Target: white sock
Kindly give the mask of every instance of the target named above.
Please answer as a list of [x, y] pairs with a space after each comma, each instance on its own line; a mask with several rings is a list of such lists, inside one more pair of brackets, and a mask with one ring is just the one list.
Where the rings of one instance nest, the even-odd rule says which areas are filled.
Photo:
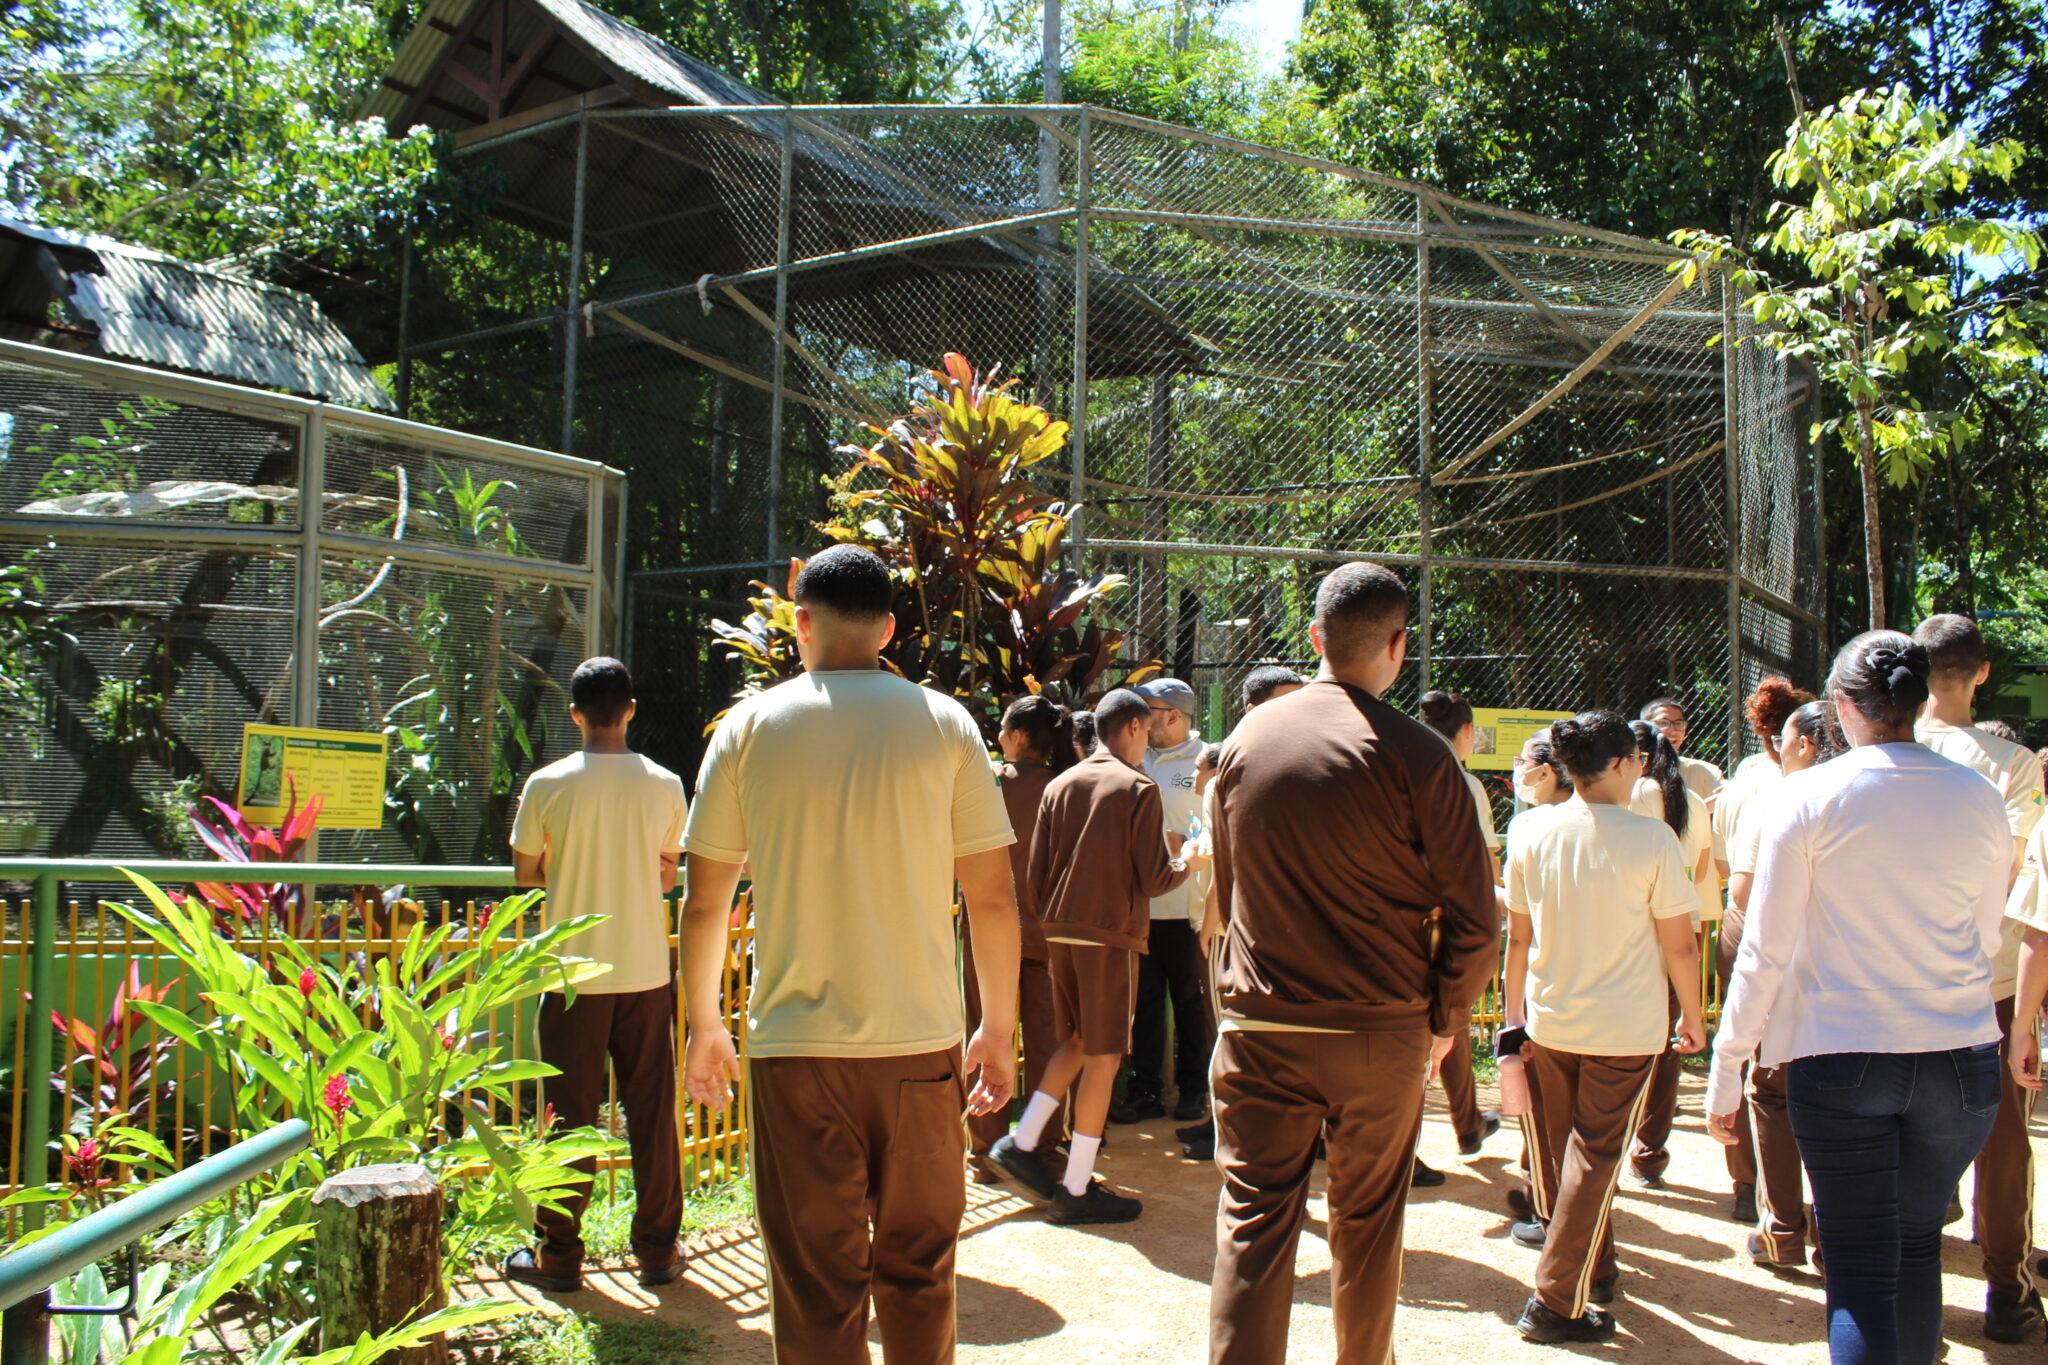
[[1077, 1132], [1072, 1135], [1065, 1173], [1064, 1186], [1069, 1193], [1077, 1197], [1086, 1194], [1093, 1173], [1096, 1157], [1102, 1142], [1101, 1135], [1090, 1137]]
[[1018, 1149], [1029, 1152], [1035, 1150], [1048, 1124], [1061, 1105], [1058, 1099], [1041, 1091], [1034, 1091], [1027, 1102], [1025, 1110], [1016, 1128], [1013, 1139]]

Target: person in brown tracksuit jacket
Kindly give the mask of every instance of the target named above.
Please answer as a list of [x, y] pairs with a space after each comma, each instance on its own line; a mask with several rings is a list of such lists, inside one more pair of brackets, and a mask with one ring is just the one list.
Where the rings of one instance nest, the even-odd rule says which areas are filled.
[[1493, 973], [1500, 920], [1471, 796], [1455, 757], [1435, 733], [1379, 700], [1406, 658], [1408, 593], [1397, 576], [1377, 565], [1353, 562], [1330, 573], [1319, 588], [1312, 637], [1324, 663], [1313, 683], [1248, 715], [1224, 747], [1215, 784], [1214, 881], [1224, 922], [1219, 984], [1222, 1015], [1212, 1075], [1221, 1189], [1209, 1350], [1213, 1365], [1277, 1365], [1284, 1361], [1295, 1261], [1318, 1137], [1328, 1133], [1328, 1221], [1338, 1365], [1382, 1365], [1391, 1355], [1406, 1195], [1427, 1078], [1466, 1026], [1470, 1007]]
[[[1009, 848], [1020, 914], [1021, 950], [1018, 1007], [1024, 1066], [1020, 1089], [1026, 1095], [1035, 1092], [1060, 1039], [1055, 1027], [1048, 945], [1028, 890], [1028, 860], [1039, 804], [1053, 778], [1078, 762], [1071, 716], [1067, 709], [1040, 695], [1016, 698], [1005, 711], [998, 738], [1006, 760], [997, 770], [1003, 800], [1018, 841]], [[985, 1160], [991, 1146], [1010, 1129], [1008, 1109], [968, 1118], [973, 1170], [977, 1183], [995, 1183], [1001, 1172]], [[970, 1035], [980, 1027], [981, 1013], [970, 916], [961, 917], [967, 1027]], [[1065, 1132], [1057, 1113], [1050, 1127], [1056, 1138]]]
[[[1116, 1194], [1092, 1176], [1121, 1059], [1129, 1051], [1138, 955], [1147, 950], [1151, 899], [1179, 885], [1187, 875], [1187, 865], [1169, 852], [1160, 793], [1139, 767], [1146, 749], [1151, 712], [1143, 696], [1120, 688], [1103, 697], [1094, 710], [1100, 749], [1049, 784], [1038, 813], [1027, 876], [1049, 946], [1057, 1031], [1063, 1040], [1029, 1100], [1015, 1132], [995, 1142], [989, 1158], [1033, 1193], [1052, 1201], [1052, 1221], [1063, 1224], [1128, 1222], [1142, 1213], [1141, 1201]], [[1056, 1183], [1039, 1154], [1059, 1097], [1078, 1081], [1065, 1176]]]

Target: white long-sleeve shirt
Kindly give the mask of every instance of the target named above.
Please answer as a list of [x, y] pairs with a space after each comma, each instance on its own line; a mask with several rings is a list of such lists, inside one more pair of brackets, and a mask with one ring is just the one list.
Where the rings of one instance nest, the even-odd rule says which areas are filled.
[[1972, 1046], [1999, 1038], [1992, 1005], [1992, 958], [1999, 946], [2013, 848], [1999, 791], [1982, 776], [1914, 742], [1863, 747], [1786, 779], [1773, 793], [1743, 939], [1717, 1035], [1706, 1104], [1709, 1114], [1733, 1113], [1740, 1098], [1741, 1066], [1754, 1055], [1768, 1067], [1802, 1057], [1847, 1052], [1916, 1053]]

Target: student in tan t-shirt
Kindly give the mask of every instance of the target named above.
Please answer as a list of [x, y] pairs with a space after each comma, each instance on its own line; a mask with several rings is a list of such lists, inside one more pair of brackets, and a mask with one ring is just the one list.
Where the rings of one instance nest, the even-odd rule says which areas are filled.
[[1611, 1301], [1617, 1272], [1609, 1214], [1624, 1155], [1648, 1097], [1652, 1073], [1670, 1035], [1669, 994], [1679, 999], [1678, 1047], [1689, 1054], [1704, 1047], [1699, 949], [1688, 921], [1696, 902], [1677, 838], [1667, 825], [1626, 809], [1643, 766], [1636, 736], [1621, 717], [1599, 710], [1551, 726], [1553, 750], [1572, 775], [1576, 794], [1510, 849], [1506, 880], [1511, 934], [1504, 980], [1505, 1018], [1526, 1021], [1528, 1041], [1521, 1049], [1532, 1097], [1535, 1201], [1542, 1224], [1516, 1224], [1510, 1234], [1519, 1244], [1541, 1248], [1535, 1291], [1516, 1326], [1526, 1340], [1541, 1342], [1596, 1341], [1613, 1335], [1614, 1318], [1591, 1304]]
[[[1034, 695], [1017, 698], [1005, 709], [997, 739], [1005, 761], [996, 769], [1002, 796], [1017, 841], [1009, 850], [1017, 895], [1022, 946], [1018, 984], [1018, 1006], [1024, 1070], [1020, 1093], [1034, 1093], [1058, 1045], [1048, 947], [1028, 884], [1030, 845], [1042, 796], [1052, 779], [1078, 762], [1070, 712], [1048, 698]], [[970, 1117], [971, 1171], [978, 1184], [999, 1183], [1001, 1171], [986, 1159], [991, 1146], [1009, 1130], [1011, 1117], [1007, 1110]], [[977, 1030], [982, 1016], [974, 959], [971, 916], [963, 915], [961, 922], [968, 1030]], [[1055, 1114], [1051, 1131], [1062, 1135], [1064, 1127]]]
[[[1930, 659], [1929, 696], [1914, 727], [1914, 738], [1938, 754], [1976, 770], [2000, 790], [2013, 840], [2015, 877], [2023, 863], [2027, 841], [2043, 812], [2043, 779], [2040, 758], [2022, 746], [1988, 734], [1972, 724], [1975, 692], [1989, 679], [1990, 666], [1980, 629], [1968, 616], [1945, 614], [1927, 618], [1914, 632], [1914, 640], [1927, 650]], [[2011, 1078], [2010, 1067], [2000, 1069], [2003, 1083], [2000, 1108], [1991, 1133], [1975, 1163], [1974, 1230], [1987, 1282], [1984, 1334], [2000, 1343], [2022, 1341], [2042, 1325], [2041, 1302], [2025, 1267], [2032, 1258], [2032, 1215], [2035, 1178], [2032, 1146], [2026, 1133], [2034, 1095]], [[2012, 1032], [2022, 924], [2009, 918], [1993, 967], [1992, 995], [2001, 1034]]]
[[[1182, 884], [1189, 869], [1177, 856], [1179, 837], [1165, 830], [1159, 788], [1141, 771], [1151, 722], [1147, 699], [1126, 688], [1108, 693], [1095, 707], [1098, 751], [1049, 783], [1040, 806], [1027, 877], [1048, 944], [1059, 1045], [1013, 1133], [996, 1141], [989, 1158], [1031, 1192], [1052, 1202], [1051, 1219], [1060, 1224], [1123, 1223], [1141, 1216], [1141, 1201], [1118, 1194], [1093, 1176], [1119, 1065], [1130, 1047], [1138, 955], [1148, 949], [1151, 899]], [[1063, 1176], [1056, 1181], [1040, 1154], [1061, 1094], [1075, 1086], [1068, 1160]]]
[[[963, 1113], [988, 1114], [1008, 1104], [1014, 1067], [1020, 929], [1008, 848], [1015, 841], [978, 725], [955, 699], [882, 670], [878, 656], [893, 632], [894, 583], [884, 562], [867, 550], [841, 544], [812, 557], [799, 572], [792, 592], [803, 675], [740, 701], [717, 726], [702, 766], [687, 828], [683, 958], [689, 1036], [684, 1083], [693, 1101], [725, 1107], [741, 1068], [721, 998], [730, 914], [742, 866], [751, 863], [755, 930], [746, 1069], [757, 1221], [767, 1262], [774, 1350], [781, 1365], [867, 1365], [870, 1299], [888, 1365], [951, 1361], [956, 1343], [955, 1253], [965, 1201]], [[956, 879], [971, 919], [983, 1021], [961, 1053], [964, 1024], [952, 907]]]
[[[516, 883], [547, 888], [546, 912], [551, 923], [591, 914], [606, 918], [570, 941], [569, 951], [609, 967], [608, 972], [578, 987], [573, 1004], [559, 992], [541, 996], [537, 1025], [540, 1058], [560, 1073], [546, 1081], [546, 1099], [564, 1127], [594, 1126], [600, 1119], [608, 1058], [625, 1115], [636, 1180], [632, 1244], [642, 1285], [667, 1285], [679, 1277], [682, 1264], [676, 1241], [683, 1209], [675, 1110], [674, 989], [666, 892], [674, 886], [687, 807], [680, 778], [627, 748], [626, 729], [635, 712], [632, 683], [624, 664], [602, 657], [585, 660], [572, 675], [570, 715], [583, 737], [583, 751], [534, 772], [525, 783], [511, 835]], [[578, 1290], [584, 1247], [579, 1228], [590, 1188], [586, 1183], [563, 1195], [561, 1209], [536, 1211], [539, 1247], [514, 1253], [503, 1268], [508, 1278], [553, 1292]]]

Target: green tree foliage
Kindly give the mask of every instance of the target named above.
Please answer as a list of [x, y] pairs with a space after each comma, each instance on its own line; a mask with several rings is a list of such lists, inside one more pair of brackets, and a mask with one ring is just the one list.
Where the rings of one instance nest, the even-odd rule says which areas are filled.
[[[1887, 625], [1880, 480], [1902, 488], [1974, 439], [1977, 424], [1967, 403], [1939, 377], [1960, 372], [1992, 383], [2032, 378], [2040, 354], [2031, 334], [2042, 310], [2038, 294], [1981, 276], [1971, 263], [2009, 258], [2029, 272], [2040, 266], [2041, 238], [2020, 225], [1957, 210], [1976, 182], [2006, 182], [2024, 157], [2011, 139], [1985, 142], [1896, 86], [1884, 92], [1862, 92], [1797, 121], [1771, 164], [1774, 181], [1793, 198], [1773, 208], [1770, 227], [1754, 247], [1798, 263], [1799, 273], [1787, 280], [1754, 263], [1737, 267], [1767, 344], [1806, 361], [1847, 404], [1847, 413], [1819, 427], [1841, 432], [1861, 474], [1869, 622], [1873, 629]], [[1731, 242], [1711, 234], [1679, 232], [1680, 243], [1724, 258], [1735, 253]]]
[[270, 0], [254, 5], [218, 0], [34, 0], [12, 8], [0, 30], [0, 120], [7, 142], [6, 193], [10, 205], [43, 222], [136, 241], [187, 258], [209, 259], [264, 246], [302, 252], [361, 251], [373, 245], [434, 175], [433, 143], [424, 131], [394, 140], [380, 121], [357, 122], [351, 110], [389, 62], [389, 17], [364, 0]]

